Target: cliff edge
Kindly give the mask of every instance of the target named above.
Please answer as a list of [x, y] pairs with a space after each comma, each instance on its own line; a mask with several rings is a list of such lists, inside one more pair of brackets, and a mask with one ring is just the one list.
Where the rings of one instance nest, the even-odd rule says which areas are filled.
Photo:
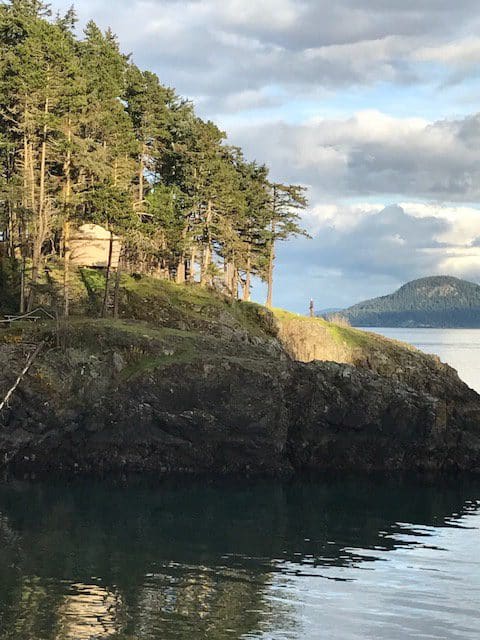
[[76, 317], [60, 327], [53, 323], [15, 325], [0, 331], [0, 390], [8, 390], [35, 344], [45, 341], [44, 350], [0, 417], [0, 466], [34, 472], [104, 473], [113, 471], [167, 473], [275, 473], [311, 471], [480, 471], [480, 397], [460, 380], [455, 371], [435, 358], [396, 342], [330, 323], [277, 311], [272, 313], [258, 305], [236, 302], [195, 286], [178, 286], [145, 278], [126, 278], [121, 285], [120, 319], [93, 319], [78, 307]]

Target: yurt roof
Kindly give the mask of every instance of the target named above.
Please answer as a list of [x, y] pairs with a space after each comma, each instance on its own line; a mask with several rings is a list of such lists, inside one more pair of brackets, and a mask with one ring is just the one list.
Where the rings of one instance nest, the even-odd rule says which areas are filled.
[[[78, 227], [77, 232], [81, 239], [102, 240], [110, 240], [111, 236], [110, 232], [102, 226], [94, 224], [84, 224]], [[119, 237], [114, 234], [113, 237], [115, 239], [119, 239]]]

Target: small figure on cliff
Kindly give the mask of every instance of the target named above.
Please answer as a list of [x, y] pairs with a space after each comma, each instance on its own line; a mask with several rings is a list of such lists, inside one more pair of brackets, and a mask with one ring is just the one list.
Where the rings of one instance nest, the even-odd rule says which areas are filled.
[[310, 309], [310, 316], [311, 318], [315, 317], [314, 306], [314, 301], [312, 298], [310, 301], [309, 311]]

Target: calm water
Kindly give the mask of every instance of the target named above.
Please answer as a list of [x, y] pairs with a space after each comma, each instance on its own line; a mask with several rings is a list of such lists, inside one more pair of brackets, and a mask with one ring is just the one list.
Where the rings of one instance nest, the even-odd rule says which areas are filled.
[[426, 352], [435, 354], [456, 369], [464, 381], [480, 393], [480, 329], [469, 330], [461, 329], [412, 329], [390, 328], [373, 328], [368, 330], [409, 343]]
[[[409, 639], [478, 640], [480, 633], [480, 478], [433, 485], [413, 481], [356, 480], [352, 481], [257, 482], [253, 484], [195, 482], [176, 484], [34, 483], [16, 481], [0, 484], [0, 640], [221, 640], [226, 639], [297, 640], [404, 640]], [[435, 353], [455, 367], [469, 384], [480, 391], [480, 331], [375, 329], [379, 333], [411, 343], [425, 351]]]
[[197, 483], [148, 486], [144, 484], [116, 485], [85, 483], [70, 485], [15, 482], [0, 484], [0, 638], [11, 640], [91, 640], [95, 639], [156, 640], [290, 639], [389, 640], [416, 638], [478, 640], [480, 623], [480, 479], [431, 485], [410, 481], [357, 481], [319, 481], [291, 483], [219, 484]]

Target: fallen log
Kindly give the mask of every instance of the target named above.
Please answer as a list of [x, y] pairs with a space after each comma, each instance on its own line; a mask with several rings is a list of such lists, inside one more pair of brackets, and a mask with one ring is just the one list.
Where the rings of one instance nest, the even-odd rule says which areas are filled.
[[14, 384], [9, 390], [0, 404], [0, 412], [7, 406], [10, 399], [21, 382], [25, 376], [28, 372], [34, 361], [41, 351], [45, 343], [42, 341], [30, 355], [27, 360], [25, 366], [17, 378]]

